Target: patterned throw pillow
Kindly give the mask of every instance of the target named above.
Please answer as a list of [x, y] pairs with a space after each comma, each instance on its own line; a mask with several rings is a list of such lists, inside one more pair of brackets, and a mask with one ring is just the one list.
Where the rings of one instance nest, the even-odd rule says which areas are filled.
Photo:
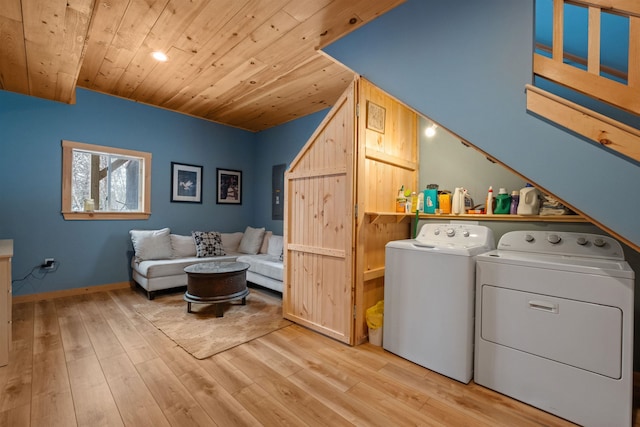
[[196, 247], [196, 256], [201, 257], [224, 256], [226, 253], [223, 248], [220, 232], [209, 232], [193, 231], [192, 234]]

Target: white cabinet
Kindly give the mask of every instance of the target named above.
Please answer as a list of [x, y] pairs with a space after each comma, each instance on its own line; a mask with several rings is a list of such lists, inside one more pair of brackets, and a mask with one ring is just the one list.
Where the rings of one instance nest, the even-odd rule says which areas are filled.
[[11, 293], [11, 261], [13, 254], [13, 240], [0, 240], [0, 366], [7, 365], [9, 360], [9, 352], [11, 340], [11, 306], [12, 302]]

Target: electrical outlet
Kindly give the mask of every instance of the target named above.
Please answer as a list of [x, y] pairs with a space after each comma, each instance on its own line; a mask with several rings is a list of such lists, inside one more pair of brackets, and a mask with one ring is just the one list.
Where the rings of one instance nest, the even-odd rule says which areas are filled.
[[46, 258], [45, 257], [44, 262], [41, 266], [41, 268], [46, 269], [53, 269], [55, 261], [54, 258]]

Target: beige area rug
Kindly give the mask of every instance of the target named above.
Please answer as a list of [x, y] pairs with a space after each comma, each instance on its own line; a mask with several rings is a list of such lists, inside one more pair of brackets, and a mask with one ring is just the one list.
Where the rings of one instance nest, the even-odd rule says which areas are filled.
[[158, 295], [155, 299], [135, 306], [135, 310], [146, 318], [156, 327], [182, 348], [198, 359], [205, 359], [215, 354], [252, 340], [292, 324], [291, 322], [282, 318], [282, 302], [280, 298], [252, 288], [246, 299], [246, 305], [241, 305], [241, 300], [225, 303], [224, 316], [219, 318], [215, 317], [214, 305], [206, 304], [192, 304], [192, 313], [187, 313], [187, 304], [183, 299], [183, 293], [168, 295]]

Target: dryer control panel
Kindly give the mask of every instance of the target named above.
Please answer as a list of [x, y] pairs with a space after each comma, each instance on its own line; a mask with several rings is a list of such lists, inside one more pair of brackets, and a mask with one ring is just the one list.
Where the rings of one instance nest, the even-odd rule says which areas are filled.
[[569, 232], [539, 231], [514, 231], [504, 234], [499, 241], [497, 249], [515, 251], [571, 256], [625, 260], [623, 250], [618, 241], [608, 236], [584, 233]]

